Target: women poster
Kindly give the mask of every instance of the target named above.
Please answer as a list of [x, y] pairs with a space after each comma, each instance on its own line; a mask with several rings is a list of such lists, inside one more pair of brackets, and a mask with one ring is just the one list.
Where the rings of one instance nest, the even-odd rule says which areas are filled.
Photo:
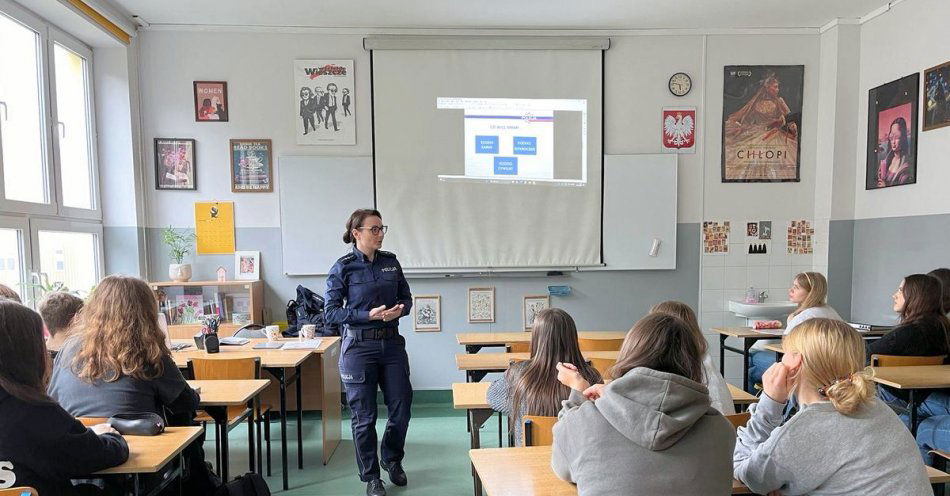
[[919, 73], [915, 73], [870, 90], [868, 101], [868, 142], [866, 180], [866, 190], [876, 189], [916, 183], [916, 152], [918, 108], [917, 104], [919, 79]]
[[790, 66], [724, 66], [722, 148], [722, 182], [798, 182], [800, 178], [800, 155], [801, 143], [804, 65]]
[[296, 126], [296, 143], [302, 145], [355, 145], [355, 113], [353, 60], [295, 60], [294, 65], [294, 87], [293, 91]]

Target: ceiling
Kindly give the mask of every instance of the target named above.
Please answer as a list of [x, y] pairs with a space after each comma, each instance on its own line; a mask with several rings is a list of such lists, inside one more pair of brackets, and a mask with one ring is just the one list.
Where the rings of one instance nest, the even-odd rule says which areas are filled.
[[334, 28], [385, 28], [578, 29], [699, 29], [704, 30], [746, 28], [819, 28], [835, 18], [858, 18], [886, 4], [887, 0], [537, 0], [345, 0], [333, 2], [316, 0], [107, 0], [128, 15], [137, 15], [153, 25], [196, 25], [309, 27]]

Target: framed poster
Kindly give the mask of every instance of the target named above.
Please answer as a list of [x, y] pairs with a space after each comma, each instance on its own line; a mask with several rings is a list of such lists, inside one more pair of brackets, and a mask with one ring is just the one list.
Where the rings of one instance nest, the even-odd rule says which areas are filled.
[[195, 154], [196, 140], [185, 138], [154, 138], [155, 190], [196, 190], [196, 163]]
[[353, 60], [295, 60], [293, 70], [293, 93], [296, 127], [296, 143], [302, 145], [354, 145], [356, 141]]
[[231, 187], [232, 192], [273, 192], [272, 142], [270, 139], [230, 139]]
[[916, 149], [917, 145], [918, 99], [919, 73], [915, 73], [900, 79], [869, 90], [868, 105], [868, 128], [866, 178], [866, 190], [876, 189], [916, 183], [917, 177]]
[[234, 251], [235, 269], [235, 280], [260, 280], [260, 251]]
[[923, 131], [928, 131], [950, 125], [950, 61], [934, 67], [924, 71], [924, 108]]
[[672, 153], [695, 153], [695, 132], [697, 123], [695, 107], [664, 107], [662, 111], [662, 146], [663, 152]]
[[800, 152], [801, 148], [804, 65], [784, 66], [758, 65], [754, 66], [724, 66], [724, 73], [721, 169], [723, 182], [800, 182]]
[[413, 297], [413, 322], [414, 330], [419, 331], [427, 331], [432, 332], [441, 330], [441, 300], [439, 295], [417, 295]]
[[523, 297], [523, 321], [524, 329], [527, 331], [531, 330], [537, 313], [550, 307], [550, 295], [529, 295]]
[[227, 82], [221, 81], [193, 81], [195, 117], [196, 122], [227, 122], [229, 109], [227, 87]]
[[468, 288], [468, 323], [491, 323], [495, 322], [495, 287], [484, 287], [482, 288]]

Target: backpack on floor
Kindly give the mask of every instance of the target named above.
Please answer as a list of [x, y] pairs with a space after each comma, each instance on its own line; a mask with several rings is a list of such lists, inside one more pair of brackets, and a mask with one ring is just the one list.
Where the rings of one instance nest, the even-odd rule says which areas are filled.
[[271, 494], [266, 482], [259, 474], [249, 472], [242, 476], [238, 476], [233, 480], [223, 485], [215, 492], [215, 496], [270, 496]]

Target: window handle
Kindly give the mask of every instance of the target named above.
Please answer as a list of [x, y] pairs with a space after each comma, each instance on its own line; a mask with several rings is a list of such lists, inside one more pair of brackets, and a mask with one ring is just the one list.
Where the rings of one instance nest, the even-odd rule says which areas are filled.
[[0, 101], [0, 107], [2, 107], [3, 111], [3, 121], [7, 121], [8, 119], [8, 111], [6, 102], [2, 101]]
[[64, 122], [60, 121], [56, 123], [59, 129], [61, 139], [65, 139], [66, 135], [66, 127]]

